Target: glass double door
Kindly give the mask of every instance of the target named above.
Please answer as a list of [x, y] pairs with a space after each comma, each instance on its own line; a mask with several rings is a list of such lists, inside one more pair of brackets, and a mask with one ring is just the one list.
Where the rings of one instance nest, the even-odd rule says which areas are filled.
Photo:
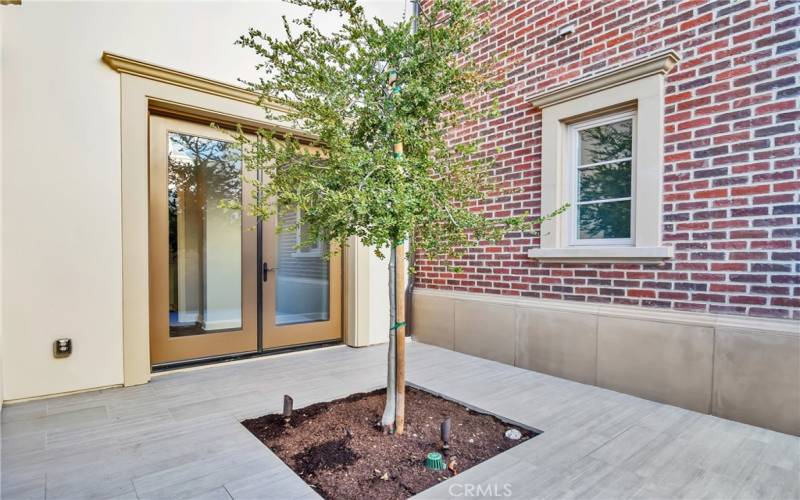
[[149, 234], [150, 290], [150, 343], [151, 361], [154, 365], [330, 341], [341, 338], [341, 257], [325, 259], [328, 242], [321, 242], [314, 247], [296, 248], [302, 237], [302, 226], [295, 232], [276, 233], [277, 217], [281, 217], [283, 225], [295, 223], [303, 217], [298, 211], [281, 207], [278, 215], [262, 222], [243, 211], [223, 207], [225, 201], [240, 200], [245, 207], [255, 199], [252, 187], [245, 179], [255, 173], [243, 171], [234, 143], [227, 134], [211, 127], [166, 117], [152, 116], [150, 120]]

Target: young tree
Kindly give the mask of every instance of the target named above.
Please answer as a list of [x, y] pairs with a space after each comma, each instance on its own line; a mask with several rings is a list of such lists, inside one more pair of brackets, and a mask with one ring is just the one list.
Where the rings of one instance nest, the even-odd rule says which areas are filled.
[[[491, 29], [482, 16], [490, 4], [475, 8], [470, 0], [431, 0], [417, 16], [391, 25], [377, 19], [368, 19], [357, 0], [286, 0], [311, 9], [310, 15], [290, 21], [284, 18], [284, 35], [277, 38], [253, 29], [239, 40], [240, 45], [253, 49], [261, 58], [259, 69], [264, 75], [252, 86], [265, 100], [290, 106], [291, 112], [270, 117], [292, 123], [318, 138], [319, 149], [305, 148], [297, 138], [260, 130], [255, 141], [240, 134], [246, 167], [262, 172], [262, 181], [252, 181], [260, 194], [250, 211], [263, 219], [286, 207], [300, 208], [305, 237], [300, 246], [328, 240], [343, 245], [354, 235], [382, 258], [389, 248], [391, 321], [386, 409], [381, 423], [385, 430], [393, 431], [396, 415], [403, 415], [402, 401], [396, 401], [396, 363], [394, 335], [401, 325], [396, 324], [396, 299], [393, 281], [398, 246], [408, 241], [412, 248], [433, 257], [458, 256], [466, 248], [487, 241], [498, 241], [511, 231], [534, 231], [544, 218], [522, 212], [506, 218], [488, 218], [479, 209], [479, 201], [506, 190], [492, 178], [492, 162], [476, 139], [450, 147], [445, 135], [450, 127], [495, 115], [497, 106], [489, 97], [501, 79], [492, 61], [478, 62], [469, 56], [469, 48]], [[314, 24], [315, 13], [338, 13], [342, 20], [340, 29], [325, 34]]]

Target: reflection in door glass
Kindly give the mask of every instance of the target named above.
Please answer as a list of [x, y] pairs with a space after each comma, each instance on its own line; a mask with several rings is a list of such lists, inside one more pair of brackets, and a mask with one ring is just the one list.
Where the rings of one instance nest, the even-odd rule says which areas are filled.
[[[329, 263], [323, 256], [328, 247], [321, 242], [314, 246], [301, 248], [296, 247], [306, 237], [301, 225], [297, 230], [278, 233], [278, 253], [276, 293], [276, 324], [281, 325], [320, 321], [327, 321], [329, 317]], [[297, 210], [280, 210], [280, 225], [284, 227], [295, 225], [300, 218]]]
[[191, 335], [242, 328], [241, 263], [241, 212], [218, 207], [222, 200], [240, 200], [242, 191], [240, 166], [232, 143], [177, 133], [169, 133], [168, 167], [170, 323], [170, 336]]

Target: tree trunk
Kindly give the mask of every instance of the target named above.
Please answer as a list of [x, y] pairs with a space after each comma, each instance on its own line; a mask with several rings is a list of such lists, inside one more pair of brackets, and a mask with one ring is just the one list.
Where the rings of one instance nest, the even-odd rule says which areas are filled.
[[393, 432], [401, 435], [404, 431], [405, 385], [405, 299], [403, 292], [405, 277], [405, 269], [403, 265], [405, 250], [403, 245], [394, 245], [391, 250], [389, 264], [390, 329], [389, 336], [387, 371], [387, 388], [385, 409], [381, 421], [381, 425], [385, 432]]
[[405, 248], [404, 244], [397, 245], [397, 252], [395, 278], [395, 306], [396, 326], [395, 330], [396, 342], [396, 353], [395, 357], [396, 371], [396, 407], [395, 430], [396, 434], [400, 434], [404, 433], [405, 399], [405, 324], [406, 320], [405, 313], [406, 309], [405, 304], [405, 280], [406, 276], [405, 255]]
[[396, 413], [396, 316], [397, 309], [396, 296], [396, 271], [397, 249], [393, 244], [390, 252], [389, 271], [390, 324], [388, 351], [386, 403], [383, 415], [381, 421], [381, 426], [385, 432], [394, 432]]

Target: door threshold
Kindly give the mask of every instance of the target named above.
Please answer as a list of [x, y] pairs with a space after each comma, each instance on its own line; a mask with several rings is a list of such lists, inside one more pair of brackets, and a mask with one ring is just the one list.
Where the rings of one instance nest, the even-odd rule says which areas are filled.
[[265, 357], [294, 353], [309, 350], [333, 347], [345, 345], [341, 340], [330, 341], [313, 343], [270, 349], [259, 352], [257, 351], [210, 357], [198, 358], [190, 360], [162, 363], [151, 366], [151, 373], [155, 375], [178, 370], [192, 368], [202, 368], [210, 366], [236, 362], [252, 360]]

